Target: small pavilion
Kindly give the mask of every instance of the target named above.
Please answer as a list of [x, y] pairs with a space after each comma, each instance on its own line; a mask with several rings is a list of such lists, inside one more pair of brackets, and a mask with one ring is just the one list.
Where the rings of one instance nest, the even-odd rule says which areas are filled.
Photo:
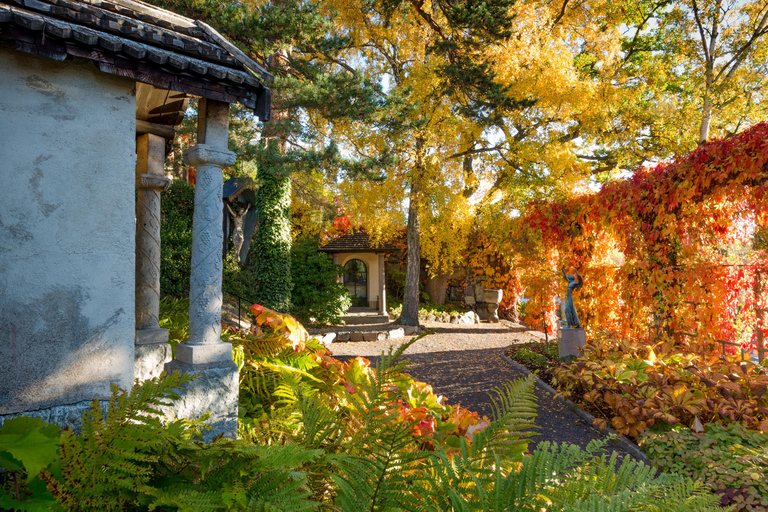
[[386, 283], [385, 260], [386, 254], [397, 251], [396, 247], [387, 243], [372, 244], [369, 235], [362, 231], [342, 236], [323, 246], [319, 250], [332, 256], [334, 264], [345, 266], [345, 273], [340, 279], [348, 290], [352, 300], [352, 306], [365, 307], [378, 310], [379, 314], [386, 315]]

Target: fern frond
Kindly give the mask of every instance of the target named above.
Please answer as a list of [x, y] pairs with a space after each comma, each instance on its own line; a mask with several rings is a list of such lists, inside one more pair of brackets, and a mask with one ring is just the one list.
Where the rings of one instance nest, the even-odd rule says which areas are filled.
[[527, 378], [509, 382], [500, 387], [493, 390], [491, 394], [494, 419], [489, 427], [473, 436], [471, 450], [468, 454], [470, 458], [477, 459], [499, 455], [504, 459], [515, 460], [520, 460], [530, 441], [529, 437], [537, 433], [529, 431], [535, 427], [536, 410], [537, 404], [533, 392], [535, 377], [530, 374]]

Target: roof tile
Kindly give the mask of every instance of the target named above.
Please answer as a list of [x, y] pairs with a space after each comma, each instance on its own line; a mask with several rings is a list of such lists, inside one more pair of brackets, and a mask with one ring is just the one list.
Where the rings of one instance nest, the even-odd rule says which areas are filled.
[[390, 252], [399, 250], [394, 246], [387, 243], [382, 243], [372, 246], [369, 235], [364, 232], [360, 231], [352, 234], [342, 236], [332, 241], [320, 248], [321, 252], [335, 253], [348, 252]]

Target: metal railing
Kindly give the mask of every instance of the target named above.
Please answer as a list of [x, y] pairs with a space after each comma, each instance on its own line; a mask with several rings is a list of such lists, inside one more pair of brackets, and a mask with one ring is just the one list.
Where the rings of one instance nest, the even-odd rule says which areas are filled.
[[237, 312], [238, 320], [238, 327], [242, 326], [241, 321], [241, 315], [242, 307], [241, 305], [243, 301], [250, 302], [236, 294], [229, 292], [226, 290], [222, 290], [222, 294], [228, 295], [237, 299], [238, 305], [237, 309], [238, 313]]

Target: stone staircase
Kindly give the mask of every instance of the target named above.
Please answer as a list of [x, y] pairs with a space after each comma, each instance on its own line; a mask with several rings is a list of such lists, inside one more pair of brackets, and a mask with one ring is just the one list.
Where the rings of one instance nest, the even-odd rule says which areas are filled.
[[351, 342], [380, 341], [399, 338], [420, 333], [420, 328], [413, 326], [404, 326], [392, 324], [388, 316], [379, 314], [377, 310], [357, 307], [349, 309], [343, 318], [345, 325], [322, 329], [320, 332], [311, 332], [312, 336], [318, 339], [325, 344], [337, 342]]
[[348, 310], [346, 315], [342, 317], [343, 320], [346, 325], [361, 325], [382, 324], [389, 323], [390, 320], [388, 315], [384, 314], [380, 314], [377, 310], [367, 308], [353, 307]]

